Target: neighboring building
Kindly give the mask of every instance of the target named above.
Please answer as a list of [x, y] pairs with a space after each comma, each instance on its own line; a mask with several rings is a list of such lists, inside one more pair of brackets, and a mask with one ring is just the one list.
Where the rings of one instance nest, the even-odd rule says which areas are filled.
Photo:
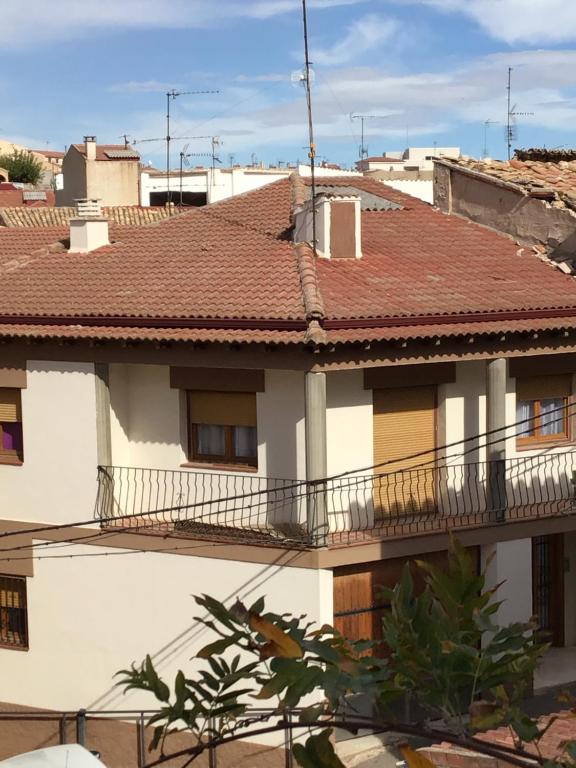
[[[0, 155], [5, 154], [9, 155], [16, 151], [30, 152], [42, 164], [43, 172], [41, 180], [38, 186], [41, 188], [55, 188], [57, 185], [63, 159], [65, 153], [55, 150], [34, 150], [19, 144], [5, 140], [0, 139]], [[0, 169], [0, 183], [2, 180], [3, 173]], [[3, 180], [8, 181], [8, 177]]]
[[[54, 207], [53, 201], [50, 207], [37, 207], [25, 204], [19, 206], [7, 207], [2, 206], [3, 199], [2, 190], [0, 186], [0, 227], [41, 228], [68, 227], [71, 219], [77, 216], [77, 208], [69, 207]], [[101, 213], [113, 224], [124, 226], [139, 226], [161, 221], [177, 214], [177, 212], [166, 208], [154, 208], [135, 206], [116, 206], [103, 208]]]
[[530, 150], [519, 153], [522, 159], [515, 158], [509, 162], [463, 158], [456, 160], [436, 160], [434, 202], [441, 210], [461, 216], [511, 236], [520, 244], [532, 247], [556, 261], [572, 265], [576, 259], [576, 161], [574, 152]]
[[62, 162], [63, 188], [57, 190], [57, 206], [73, 206], [78, 199], [99, 199], [104, 206], [126, 206], [139, 205], [140, 154], [131, 147], [123, 145], [98, 145], [94, 136], [86, 136], [83, 144], [74, 144], [70, 146]]
[[[16, 185], [9, 183], [0, 183], [0, 210], [9, 208], [10, 209], [21, 208], [26, 210], [31, 209], [53, 207], [55, 204], [55, 193], [49, 189], [41, 189], [33, 188], [28, 185]], [[3, 225], [1, 221], [0, 219], [0, 225]]]
[[358, 162], [355, 166], [367, 175], [373, 177], [398, 190], [432, 204], [433, 200], [433, 162], [436, 157], [456, 158], [460, 157], [460, 149], [456, 147], [448, 147], [416, 148], [412, 147], [402, 152], [389, 152], [379, 157], [369, 157]]
[[[182, 190], [182, 205], [187, 206], [202, 206], [253, 190], [288, 177], [296, 171], [304, 177], [310, 176], [310, 166], [299, 165], [298, 168], [282, 167], [255, 167], [210, 168], [202, 167], [183, 171], [182, 176], [178, 173], [172, 172], [169, 177], [170, 187], [170, 199], [177, 207], [180, 203], [180, 194]], [[141, 171], [141, 205], [146, 206], [166, 205], [168, 195], [168, 185], [165, 171], [152, 169]], [[357, 171], [344, 171], [334, 164], [322, 163], [316, 167], [316, 175], [320, 178], [332, 176], [359, 176]]]
[[207, 592], [227, 602], [265, 596], [270, 609], [307, 615], [311, 621], [333, 623], [350, 636], [379, 636], [379, 585], [394, 585], [408, 557], [442, 562], [452, 532], [488, 567], [488, 586], [503, 582], [498, 620], [504, 623], [538, 614], [558, 646], [576, 645], [576, 516], [574, 508], [575, 424], [570, 411], [576, 384], [576, 282], [503, 235], [438, 210], [368, 177], [323, 178], [317, 186], [317, 256], [311, 248], [312, 210], [309, 181], [295, 177], [111, 238], [97, 208], [81, 208], [69, 232], [38, 228], [0, 230], [0, 481], [2, 492], [0, 532], [20, 532], [0, 542], [2, 696], [7, 703], [59, 710], [150, 708], [152, 700], [136, 692], [124, 696], [114, 685], [114, 672], [151, 653], [166, 680], [206, 642], [206, 630], [195, 622], [191, 593]]

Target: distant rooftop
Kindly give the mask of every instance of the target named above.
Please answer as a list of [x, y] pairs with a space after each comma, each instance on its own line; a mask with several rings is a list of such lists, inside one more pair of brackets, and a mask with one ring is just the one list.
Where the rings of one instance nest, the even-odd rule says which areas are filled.
[[[101, 161], [128, 160], [139, 160], [140, 158], [138, 151], [131, 147], [123, 144], [114, 145], [98, 144], [96, 147], [96, 160]], [[72, 145], [80, 154], [85, 155], [86, 151], [85, 144], [74, 144]]]

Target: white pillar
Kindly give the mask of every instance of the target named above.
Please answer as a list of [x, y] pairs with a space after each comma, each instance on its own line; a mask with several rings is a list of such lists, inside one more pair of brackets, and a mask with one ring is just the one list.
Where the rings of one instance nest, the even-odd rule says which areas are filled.
[[97, 461], [99, 466], [110, 466], [112, 462], [111, 437], [110, 410], [109, 373], [109, 365], [96, 363], [95, 368], [96, 408]]
[[532, 542], [531, 538], [489, 544], [481, 548], [481, 566], [486, 576], [486, 589], [501, 585], [496, 593], [496, 600], [503, 602], [496, 615], [496, 620], [499, 626], [505, 626], [512, 623], [528, 621], [533, 614], [532, 595]]
[[[321, 479], [327, 476], [326, 404], [326, 374], [322, 372], [307, 372], [305, 378], [305, 424], [306, 446], [306, 478], [310, 481]], [[321, 485], [311, 486], [308, 497], [307, 514], [308, 530], [320, 545], [325, 545], [328, 531], [325, 486]]]

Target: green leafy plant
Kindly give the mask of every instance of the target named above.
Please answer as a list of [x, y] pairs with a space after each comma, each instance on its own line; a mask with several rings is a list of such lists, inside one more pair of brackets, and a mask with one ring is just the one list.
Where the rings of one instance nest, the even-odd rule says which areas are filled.
[[35, 185], [40, 181], [44, 170], [41, 161], [30, 152], [26, 150], [19, 150], [15, 149], [11, 154], [4, 154], [0, 155], [0, 167], [4, 168], [8, 173], [10, 182], [28, 183]]
[[[446, 570], [418, 562], [425, 578], [425, 589], [417, 595], [408, 565], [395, 589], [382, 591], [390, 606], [383, 620], [383, 646], [370, 640], [350, 641], [331, 626], [314, 627], [304, 616], [280, 615], [266, 611], [263, 598], [248, 608], [238, 601], [229, 608], [208, 595], [195, 598], [208, 617], [196, 619], [215, 635], [215, 639], [199, 651], [195, 660], [199, 670], [191, 677], [179, 671], [171, 689], [158, 675], [149, 656], [142, 665], [121, 671], [120, 686], [151, 692], [162, 706], [149, 722], [155, 726], [151, 750], [161, 745], [163, 760], [186, 754], [193, 760], [208, 747], [244, 738], [246, 719], [250, 717], [250, 707], [268, 705], [270, 710], [257, 718], [258, 727], [250, 737], [287, 727], [287, 717], [298, 706], [298, 718], [288, 727], [311, 731], [304, 743], [294, 745], [294, 756], [302, 768], [338, 768], [342, 765], [332, 746], [332, 728], [385, 730], [435, 741], [448, 741], [526, 768], [535, 757], [525, 751], [525, 742], [536, 746], [544, 731], [521, 710], [521, 702], [545, 648], [532, 622], [499, 628], [494, 621], [499, 607], [495, 589], [486, 589], [484, 575], [478, 575], [468, 553], [457, 543], [452, 541]], [[516, 737], [516, 751], [475, 738], [476, 732], [507, 723]], [[424, 722], [403, 722], [393, 715], [392, 704], [402, 697], [410, 697], [425, 714]], [[164, 755], [164, 742], [173, 729], [186, 729], [196, 737], [194, 746], [179, 753]], [[376, 714], [369, 718], [354, 714], [354, 696], [361, 693]], [[429, 768], [425, 757], [406, 746], [405, 758], [411, 768]]]

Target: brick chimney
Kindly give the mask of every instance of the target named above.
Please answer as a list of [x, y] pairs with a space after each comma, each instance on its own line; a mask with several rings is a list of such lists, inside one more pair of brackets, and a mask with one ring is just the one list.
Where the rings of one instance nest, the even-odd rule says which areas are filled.
[[84, 136], [85, 152], [85, 159], [91, 161], [96, 159], [96, 136]]
[[70, 244], [69, 253], [85, 253], [90, 252], [109, 244], [109, 236], [108, 219], [102, 216], [100, 202], [96, 199], [78, 199], [76, 203], [76, 216], [70, 219]]
[[[356, 259], [362, 257], [361, 246], [361, 200], [359, 196], [353, 195], [339, 195], [331, 193], [322, 193], [316, 196], [314, 204], [316, 211], [316, 250], [320, 257], [331, 259]], [[308, 200], [296, 208], [294, 212], [294, 242], [306, 242], [312, 245], [313, 237], [313, 214], [312, 201]]]

